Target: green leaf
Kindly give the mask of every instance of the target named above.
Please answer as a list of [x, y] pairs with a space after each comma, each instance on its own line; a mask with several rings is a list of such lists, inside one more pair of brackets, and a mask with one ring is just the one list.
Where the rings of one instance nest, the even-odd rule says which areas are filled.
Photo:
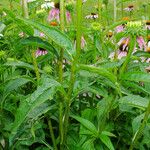
[[132, 124], [133, 133], [135, 134], [138, 130], [141, 124], [142, 119], [143, 119], [145, 114], [142, 114], [133, 119]]
[[26, 19], [21, 19], [21, 18], [19, 19], [25, 22], [23, 23], [29, 24], [27, 25], [32, 26], [37, 29], [44, 33], [47, 37], [62, 48], [65, 49], [65, 52], [68, 57], [72, 60], [73, 59], [72, 56], [74, 54], [72, 42], [71, 41], [66, 34], [63, 33], [59, 30], [53, 27], [47, 26], [40, 23], [37, 23], [37, 22]]
[[144, 98], [140, 96], [136, 95], [130, 95], [122, 97], [119, 101], [120, 105], [128, 105], [133, 107], [137, 107], [138, 108], [143, 109], [147, 108], [149, 101], [147, 98]]
[[107, 135], [105, 136], [116, 137], [113, 133], [106, 131], [102, 131], [102, 134]]
[[35, 81], [31, 78], [26, 76], [20, 76], [10, 79], [10, 81], [6, 84], [4, 88], [4, 92], [8, 94], [10, 92], [14, 90], [17, 90], [17, 88], [29, 82], [33, 82]]
[[108, 150], [115, 150], [113, 145], [109, 137], [106, 135], [102, 133], [100, 136], [100, 140], [110, 149]]
[[[24, 125], [22, 124], [26, 123], [28, 116], [32, 116], [30, 115], [33, 114], [34, 109], [38, 108], [45, 102], [49, 99], [52, 99], [54, 94], [55, 94], [60, 86], [60, 84], [54, 80], [51, 80], [47, 78], [45, 79], [44, 79], [43, 83], [39, 88], [38, 86], [37, 90], [26, 99], [21, 101], [20, 105], [15, 115], [15, 120], [13, 124], [11, 135], [9, 140], [10, 144], [11, 147], [17, 139], [20, 134], [19, 132], [23, 132], [19, 130], [25, 130], [24, 129], [24, 128], [20, 126]], [[21, 129], [19, 128], [21, 127]]]
[[134, 92], [136, 89], [139, 93], [140, 92], [147, 94], [150, 94], [150, 91], [149, 91], [143, 87], [139, 85], [136, 83], [127, 81], [123, 81], [123, 85], [124, 85], [129, 88], [129, 87], [133, 88]]
[[124, 80], [132, 81], [139, 82], [139, 81], [144, 82], [150, 82], [150, 74], [142, 72], [127, 72], [129, 73], [125, 73], [122, 77], [121, 79]]
[[4, 91], [3, 98], [3, 102], [5, 100], [10, 93], [14, 90], [16, 90], [20, 87], [24, 85], [29, 82], [31, 82], [35, 83], [33, 79], [27, 76], [19, 76], [15, 77], [11, 79], [8, 80], [10, 81], [5, 81], [9, 83], [5, 83]]
[[[30, 63], [27, 63], [22, 61], [16, 60], [10, 60], [12, 61], [8, 61], [3, 65], [6, 66], [19, 67], [28, 69], [33, 70], [34, 70], [34, 66], [29, 64]], [[39, 69], [39, 72], [42, 73], [43, 73], [43, 71]]]
[[[79, 122], [86, 128], [90, 131], [92, 132], [95, 137], [98, 135], [98, 132], [94, 124], [92, 123], [88, 120], [78, 116], [72, 115], [70, 116]], [[89, 132], [88, 133], [89, 135]]]
[[28, 26], [27, 24], [24, 24], [26, 23], [21, 20], [15, 17], [17, 16], [13, 13], [11, 13], [13, 12], [7, 9], [4, 9], [4, 10], [7, 14], [7, 16], [8, 14], [10, 18], [11, 16], [12, 21], [14, 21], [21, 30], [29, 35], [33, 35], [34, 34], [34, 30], [30, 27], [32, 26]]
[[93, 143], [95, 139], [90, 139], [86, 141], [82, 146], [83, 150], [95, 150], [94, 145], [94, 143]]
[[101, 67], [97, 67], [90, 65], [80, 65], [77, 67], [81, 70], [85, 70], [88, 71], [92, 73], [95, 73], [107, 78], [112, 82], [116, 84], [117, 80], [116, 76], [108, 71], [107, 69]]
[[46, 41], [42, 40], [41, 38], [37, 37], [29, 36], [31, 37], [29, 37], [25, 39], [21, 39], [19, 43], [20, 44], [26, 46], [35, 46], [40, 47], [47, 50], [48, 51], [53, 54], [57, 56], [58, 58], [59, 56], [59, 55], [57, 51], [51, 44]]

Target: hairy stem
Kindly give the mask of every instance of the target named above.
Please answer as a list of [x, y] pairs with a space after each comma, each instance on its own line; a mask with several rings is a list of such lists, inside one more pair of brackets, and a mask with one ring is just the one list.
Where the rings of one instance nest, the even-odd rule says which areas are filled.
[[27, 19], [29, 18], [28, 7], [27, 0], [22, 0], [22, 9], [24, 18], [28, 18]]
[[51, 121], [49, 118], [48, 122], [48, 126], [49, 126], [50, 133], [52, 140], [54, 148], [54, 150], [57, 150], [57, 146], [54, 134]]
[[36, 76], [37, 82], [38, 84], [40, 79], [40, 75], [39, 71], [38, 66], [35, 55], [35, 51], [33, 49], [32, 51], [32, 56], [34, 68]]
[[64, 137], [66, 140], [66, 137], [68, 129], [69, 116], [70, 108], [71, 95], [72, 95], [74, 85], [76, 76], [76, 66], [78, 62], [78, 59], [80, 55], [81, 51], [81, 33], [82, 35], [81, 31], [82, 11], [82, 0], [77, 0], [76, 13], [77, 11], [77, 25], [76, 40], [76, 54], [71, 67], [71, 71], [70, 82], [67, 96], [66, 105], [65, 118], [64, 123], [64, 127], [65, 137]]
[[[63, 146], [62, 146], [64, 138], [62, 137], [64, 137], [63, 124], [63, 106], [64, 108], [62, 100], [64, 99], [62, 95], [60, 93], [59, 95], [60, 100], [59, 105], [59, 127], [60, 143], [60, 150], [63, 149]], [[64, 0], [60, 0], [60, 27], [61, 31], [64, 31], [65, 25], [65, 20], [64, 22], [65, 16], [65, 2]], [[60, 57], [58, 61], [59, 69], [59, 82], [62, 83], [63, 81], [63, 61], [64, 51], [62, 48], [60, 51]]]

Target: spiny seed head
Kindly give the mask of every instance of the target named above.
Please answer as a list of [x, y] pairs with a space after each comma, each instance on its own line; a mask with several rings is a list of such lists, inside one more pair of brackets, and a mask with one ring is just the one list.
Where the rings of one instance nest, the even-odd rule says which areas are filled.
[[128, 9], [129, 7], [130, 9], [134, 7], [133, 5], [128, 5]]
[[150, 52], [150, 47], [147, 47], [146, 50], [149, 54]]
[[140, 21], [131, 21], [127, 23], [127, 27], [138, 28], [138, 27], [142, 27], [142, 22]]
[[97, 22], [94, 22], [91, 24], [91, 28], [96, 31], [97, 31], [101, 29], [101, 24]]
[[147, 20], [146, 23], [146, 25], [150, 25], [150, 20]]
[[150, 35], [149, 36], [148, 34], [147, 39], [150, 40]]
[[125, 33], [126, 31], [126, 34], [131, 35], [140, 36], [145, 34], [145, 31], [142, 25], [143, 25], [141, 21], [129, 21], [131, 22], [127, 22]]

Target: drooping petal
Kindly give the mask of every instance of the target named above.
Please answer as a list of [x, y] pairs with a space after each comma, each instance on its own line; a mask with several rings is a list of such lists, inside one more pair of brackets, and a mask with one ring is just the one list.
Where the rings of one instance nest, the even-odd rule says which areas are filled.
[[83, 50], [84, 46], [85, 48], [86, 42], [83, 36], [81, 38], [81, 47]]
[[120, 25], [116, 27], [116, 31], [117, 33], [125, 31], [124, 30], [124, 29], [123, 25]]
[[146, 44], [143, 37], [142, 36], [138, 36], [137, 38], [137, 42], [140, 49], [141, 51], [144, 47], [144, 50], [146, 48]]
[[127, 56], [127, 51], [119, 51], [118, 58], [119, 59], [120, 59]]
[[129, 37], [125, 39], [125, 42], [123, 46], [123, 52], [125, 50], [129, 43], [130, 39]]
[[68, 24], [71, 20], [71, 15], [69, 11], [66, 11], [66, 18]]

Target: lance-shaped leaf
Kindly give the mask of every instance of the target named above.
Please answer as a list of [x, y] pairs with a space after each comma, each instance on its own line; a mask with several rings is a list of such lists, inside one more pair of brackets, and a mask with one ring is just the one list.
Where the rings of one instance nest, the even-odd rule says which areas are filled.
[[150, 74], [142, 72], [127, 72], [129, 73], [125, 73], [122, 77], [121, 79], [124, 80], [132, 81], [139, 82], [139, 81], [144, 82], [150, 82]]
[[112, 82], [115, 83], [117, 82], [117, 79], [115, 75], [110, 72], [106, 69], [101, 67], [97, 67], [90, 65], [80, 65], [77, 67], [81, 70], [85, 70], [88, 71], [92, 73], [95, 73], [107, 78]]
[[[98, 132], [94, 124], [88, 120], [78, 116], [72, 115], [70, 116], [75, 119], [79, 122], [87, 129], [96, 137], [98, 134]], [[89, 132], [86, 133], [89, 134]]]
[[138, 108], [143, 109], [147, 108], [149, 101], [147, 98], [144, 98], [140, 96], [136, 95], [130, 95], [122, 97], [119, 101], [120, 105], [128, 105], [133, 107], [137, 107]]
[[23, 133], [24, 132], [19, 130], [21, 129], [22, 130], [25, 128], [21, 126], [26, 123], [28, 115], [29, 116], [31, 116], [31, 112], [32, 114], [34, 110], [35, 111], [36, 108], [38, 108], [49, 99], [52, 99], [54, 94], [55, 94], [60, 86], [60, 85], [57, 81], [48, 79], [45, 79], [40, 87], [36, 88], [38, 89], [26, 99], [21, 101], [18, 109], [15, 116], [15, 120], [12, 127], [11, 134], [9, 141], [11, 147], [17, 139], [19, 135], [20, 136], [19, 132]]

